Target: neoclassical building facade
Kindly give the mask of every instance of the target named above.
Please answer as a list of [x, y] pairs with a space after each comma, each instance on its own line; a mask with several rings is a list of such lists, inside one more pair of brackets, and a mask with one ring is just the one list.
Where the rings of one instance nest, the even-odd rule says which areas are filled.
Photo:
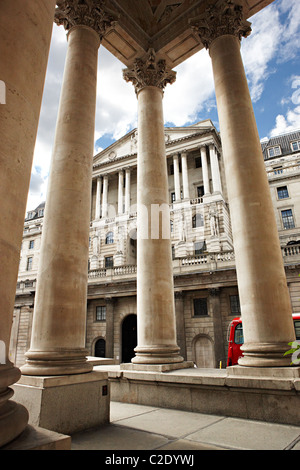
[[[183, 357], [194, 362], [199, 367], [226, 367], [226, 358], [228, 346], [228, 328], [230, 321], [241, 313], [235, 267], [235, 259], [220, 136], [210, 119], [185, 128], [165, 128], [166, 156], [167, 161], [170, 222], [170, 233], [173, 268], [177, 339]], [[128, 362], [132, 359], [137, 342], [136, 294], [137, 174], [137, 130], [136, 128], [108, 148], [94, 156], [90, 221], [86, 345], [90, 356], [109, 357], [114, 359], [116, 363]], [[300, 286], [299, 275], [300, 253], [300, 132], [294, 132], [262, 142], [262, 151], [271, 194], [292, 305], [293, 313], [300, 310]], [[29, 347], [45, 204], [41, 204], [33, 211], [28, 212], [25, 222], [18, 281], [11, 350], [14, 362], [19, 366], [24, 365], [26, 352]]]
[[[173, 275], [172, 238], [165, 235], [171, 227], [168, 164], [163, 112], [164, 87], [172, 85], [177, 77], [173, 68], [202, 48], [208, 49], [212, 64], [222, 146], [222, 157], [227, 188], [226, 200], [230, 208], [231, 232], [223, 241], [215, 212], [210, 215], [211, 231], [217, 240], [205, 239], [206, 215], [194, 219], [204, 224], [204, 239], [217, 249], [218, 243], [230, 244], [231, 234], [234, 247], [235, 267], [244, 332], [243, 357], [238, 361], [241, 376], [251, 368], [257, 368], [267, 374], [273, 366], [285, 371], [291, 360], [284, 356], [288, 343], [295, 340], [291, 301], [270, 189], [240, 50], [240, 41], [251, 33], [250, 18], [273, 0], [186, 0], [178, 1], [134, 0], [2, 0], [0, 7], [1, 82], [5, 84], [5, 104], [1, 104], [1, 165], [0, 198], [4, 217], [0, 234], [1, 278], [1, 344], [0, 385], [1, 396], [0, 419], [0, 447], [10, 442], [26, 428], [28, 421], [27, 407], [12, 400], [12, 386], [21, 379], [33, 391], [38, 383], [59, 381], [66, 391], [71, 380], [87, 390], [100, 376], [87, 359], [86, 338], [86, 301], [111, 296], [110, 308], [117, 316], [118, 308], [108, 283], [99, 283], [98, 291], [90, 284], [87, 292], [90, 249], [92, 177], [101, 175], [93, 166], [98, 48], [104, 46], [125, 65], [124, 79], [133, 85], [137, 96], [138, 131], [137, 168], [136, 310], [137, 314], [137, 345], [130, 363], [126, 367], [133, 370], [192, 368], [192, 362], [186, 362], [175, 331], [183, 332], [176, 312], [186, 295], [195, 300], [193, 292], [184, 292], [187, 278], [181, 274], [186, 267], [179, 265], [180, 276]], [[21, 370], [8, 358], [24, 224], [24, 217], [52, 30], [53, 20], [66, 29], [68, 46], [56, 128], [39, 258], [30, 344]], [[202, 287], [210, 290], [209, 310], [214, 327], [214, 341], [220, 326], [216, 278], [213, 288], [208, 278], [219, 276], [218, 271], [210, 270]], [[217, 157], [221, 145], [213, 134], [205, 144], [213, 181], [223, 192], [222, 177], [218, 182]], [[106, 196], [99, 209], [99, 196], [95, 201], [95, 212], [106, 215], [110, 194], [106, 189], [109, 175], [104, 175], [92, 185]], [[186, 228], [179, 233], [185, 244], [174, 243], [175, 257], [182, 248], [189, 253], [194, 242]], [[183, 198], [188, 188], [185, 167], [189, 157], [178, 145], [182, 174], [185, 178]], [[176, 156], [172, 162], [176, 178], [174, 208], [180, 199]], [[123, 294], [135, 293], [134, 283], [123, 281]], [[96, 238], [98, 218], [92, 220], [93, 248], [98, 249]], [[208, 338], [211, 326], [198, 323], [203, 337]], [[207, 171], [203, 171], [204, 197], [208, 190]], [[223, 195], [214, 202], [221, 211]], [[166, 208], [157, 219], [156, 207]], [[125, 175], [125, 204], [129, 204]], [[120, 244], [117, 254], [121, 263], [123, 254]], [[290, 212], [285, 212], [284, 221], [291, 221]], [[226, 209], [224, 205], [222, 222], [225, 227]], [[204, 303], [200, 301], [197, 308], [203, 313]], [[110, 353], [115, 347], [116, 341], [107, 347]], [[190, 339], [195, 337], [191, 321]], [[99, 308], [98, 317], [105, 315]], [[134, 171], [129, 177], [134, 181]], [[66, 399], [65, 408], [71, 403]]]

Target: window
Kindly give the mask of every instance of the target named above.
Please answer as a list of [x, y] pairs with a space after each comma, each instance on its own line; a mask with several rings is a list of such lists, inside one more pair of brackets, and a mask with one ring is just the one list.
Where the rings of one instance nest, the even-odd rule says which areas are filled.
[[276, 146], [268, 148], [268, 153], [270, 158], [273, 157], [280, 155], [281, 155], [281, 150], [280, 146]]
[[202, 227], [204, 226], [204, 222], [203, 215], [201, 214], [195, 214], [192, 218], [192, 228]]
[[175, 258], [175, 246], [173, 245], [171, 246], [172, 254], [172, 260], [176, 259]]
[[27, 259], [27, 263], [26, 270], [28, 271], [32, 270], [32, 265], [33, 259], [34, 258], [30, 257]]
[[44, 215], [44, 209], [39, 209], [38, 213], [38, 217], [43, 217]]
[[195, 160], [195, 168], [199, 168], [202, 167], [202, 163], [200, 155], [199, 157], [196, 157]]
[[30, 240], [29, 243], [29, 249], [33, 249], [34, 247], [34, 240]]
[[205, 240], [200, 242], [195, 242], [194, 245], [194, 253], [195, 255], [199, 255], [205, 252], [206, 250], [206, 244]]
[[175, 202], [175, 192], [172, 192], [171, 195], [171, 203]]
[[199, 198], [203, 196], [204, 194], [204, 186], [198, 186], [197, 189], [197, 197]]
[[273, 168], [274, 170], [274, 174], [276, 175], [281, 174], [283, 173], [283, 169], [282, 166], [277, 166]]
[[243, 332], [242, 324], [238, 324], [236, 327], [234, 337], [234, 343], [237, 344], [242, 344], [244, 343]]
[[106, 319], [106, 306], [97, 306], [96, 309], [96, 321], [105, 321]]
[[289, 195], [288, 191], [287, 186], [283, 186], [281, 187], [277, 187], [277, 191], [278, 199], [284, 199], [289, 197]]
[[237, 295], [230, 295], [230, 300], [231, 314], [240, 314], [241, 310], [240, 309], [240, 305], [239, 296]]
[[291, 209], [289, 209], [281, 211], [282, 220], [284, 229], [290, 229], [295, 228], [294, 220], [293, 216], [292, 211]]
[[170, 164], [169, 170], [169, 174], [172, 175], [174, 174], [174, 164], [172, 164], [174, 163]]
[[291, 143], [291, 147], [293, 151], [296, 151], [300, 150], [300, 141], [296, 141]]
[[106, 242], [104, 243], [109, 244], [113, 244], [114, 242], [114, 237], [113, 232], [108, 232], [106, 236]]
[[107, 256], [109, 257], [105, 257], [105, 268], [112, 268], [113, 266], [113, 256]]
[[208, 315], [207, 304], [207, 299], [205, 298], [196, 298], [193, 300], [194, 308], [194, 316], [203, 316]]

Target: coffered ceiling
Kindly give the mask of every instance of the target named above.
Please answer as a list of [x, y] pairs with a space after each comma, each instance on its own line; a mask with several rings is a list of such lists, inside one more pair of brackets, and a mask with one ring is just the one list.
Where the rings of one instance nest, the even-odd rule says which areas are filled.
[[[109, 10], [115, 17], [116, 21], [113, 27], [106, 32], [102, 44], [122, 62], [127, 66], [131, 66], [136, 57], [142, 57], [151, 47], [155, 50], [158, 57], [166, 60], [168, 67], [173, 68], [204, 47], [197, 36], [191, 29], [189, 20], [202, 14], [207, 6], [217, 0], [106, 0], [105, 4]], [[249, 18], [275, 0], [233, 0], [243, 6], [245, 19]]]

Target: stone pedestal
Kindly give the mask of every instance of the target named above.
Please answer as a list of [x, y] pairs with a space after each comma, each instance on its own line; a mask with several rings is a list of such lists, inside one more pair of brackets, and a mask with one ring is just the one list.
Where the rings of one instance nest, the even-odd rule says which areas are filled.
[[14, 440], [10, 443], [1, 448], [1, 450], [17, 450], [22, 451], [31, 450], [52, 450], [56, 451], [61, 450], [71, 450], [71, 437], [63, 434], [57, 433], [41, 428], [29, 425], [28, 425], [23, 432], [18, 438]]
[[107, 374], [106, 372], [94, 371], [89, 373], [64, 376], [43, 377], [35, 376], [22, 376], [18, 383], [13, 386], [15, 392], [16, 400], [27, 408], [29, 412], [29, 424], [60, 433], [66, 434], [70, 434], [100, 425], [109, 423], [109, 406], [110, 398]]

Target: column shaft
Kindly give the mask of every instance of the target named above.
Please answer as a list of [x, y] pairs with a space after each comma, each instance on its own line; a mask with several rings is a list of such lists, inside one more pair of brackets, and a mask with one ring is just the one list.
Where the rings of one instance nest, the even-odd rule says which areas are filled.
[[47, 198], [47, 205], [43, 230], [32, 333], [30, 349], [27, 353], [27, 362], [22, 369], [22, 373], [32, 375], [57, 375], [87, 372], [92, 369], [86, 360], [85, 340], [89, 235], [89, 210], [91, 201], [92, 164], [94, 145], [94, 135], [98, 50], [100, 43], [99, 37], [93, 29], [85, 26], [75, 26], [68, 32], [68, 48], [60, 102]]
[[123, 187], [124, 183], [123, 176], [123, 171], [121, 170], [118, 175], [119, 176], [118, 181], [118, 213], [120, 216], [123, 212]]
[[128, 213], [130, 210], [130, 193], [131, 175], [131, 171], [128, 167], [128, 169], [126, 169], [125, 190], [125, 213]]
[[187, 163], [187, 153], [185, 152], [184, 151], [181, 155], [182, 171], [183, 191], [183, 198], [186, 199], [190, 199], [189, 188], [188, 174]]
[[163, 237], [161, 225], [165, 223], [170, 228], [170, 218], [168, 198], [168, 189], [167, 166], [165, 150], [163, 113], [162, 104], [162, 92], [157, 86], [146, 86], [138, 92], [138, 130], [139, 134], [138, 147], [138, 179], [137, 202], [138, 209], [137, 220], [137, 226], [142, 227], [149, 224], [152, 230], [154, 224], [159, 222], [150, 217], [153, 205], [161, 207], [162, 215], [158, 238], [151, 238], [150, 229], [147, 237], [143, 237], [139, 228], [137, 234], [137, 300], [138, 322], [138, 345], [136, 349], [136, 356], [131, 362], [147, 364], [175, 363], [184, 360], [179, 355], [179, 349], [176, 343], [176, 326], [174, 300], [173, 279], [170, 237]]
[[103, 178], [103, 185], [102, 204], [102, 218], [106, 218], [108, 214], [108, 177], [106, 174]]
[[216, 192], [222, 192], [221, 181], [220, 176], [220, 172], [218, 158], [214, 145], [209, 145], [210, 160], [212, 175], [213, 191]]
[[97, 177], [96, 197], [96, 201], [95, 218], [98, 219], [99, 219], [101, 214], [101, 186], [102, 184], [101, 177]]
[[205, 145], [204, 147], [201, 147], [200, 152], [201, 152], [202, 172], [204, 188], [204, 195], [209, 194], [210, 194], [209, 180], [208, 167], [206, 149]]
[[181, 200], [181, 192], [180, 183], [179, 164], [179, 158], [178, 154], [177, 154], [173, 156], [174, 176], [175, 196], [175, 200], [176, 202]]
[[15, 297], [25, 213], [35, 143], [42, 99], [52, 29], [55, 5], [55, 0], [34, 0], [27, 2], [20, 0], [3, 0], [0, 5], [0, 39], [1, 77], [5, 93], [5, 103], [0, 103], [0, 202], [2, 218], [0, 229], [0, 250], [1, 264], [0, 287], [1, 296], [0, 309], [0, 348], [1, 352], [0, 371], [0, 447], [17, 437], [27, 427], [28, 415], [26, 408], [10, 400], [14, 392], [8, 387], [19, 380], [20, 372], [9, 360], [8, 356]]
[[236, 265], [244, 331], [244, 358], [240, 359], [239, 364], [251, 366], [272, 366], [289, 365], [290, 358], [282, 357], [288, 348], [287, 343], [296, 339], [291, 314], [291, 306], [272, 201], [249, 91], [240, 52], [240, 40], [231, 34], [215, 38], [210, 47], [210, 53], [212, 61], [226, 175], [228, 186], [228, 193], [235, 251]]

